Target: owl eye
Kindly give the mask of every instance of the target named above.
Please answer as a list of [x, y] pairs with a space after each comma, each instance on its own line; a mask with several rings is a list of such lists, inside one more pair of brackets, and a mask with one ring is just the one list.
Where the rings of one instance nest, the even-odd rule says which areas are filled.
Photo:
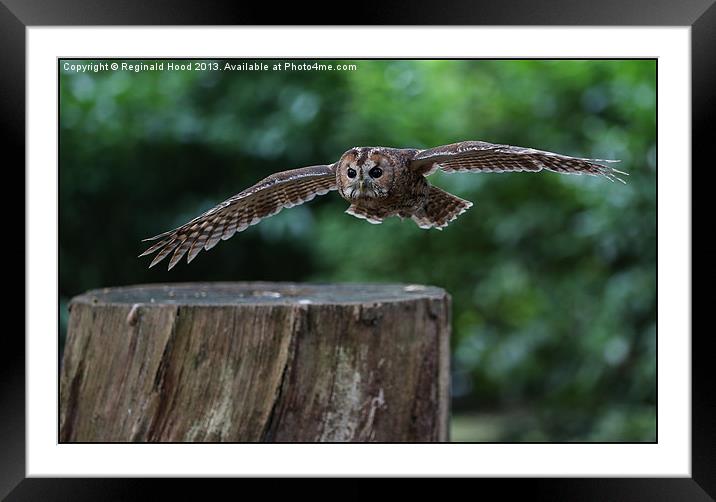
[[349, 178], [355, 178], [357, 174], [357, 173], [354, 169], [350, 168], [347, 170], [347, 174]]
[[369, 175], [373, 178], [378, 178], [382, 176], [383, 172], [381, 168], [377, 167], [373, 167], [369, 172]]

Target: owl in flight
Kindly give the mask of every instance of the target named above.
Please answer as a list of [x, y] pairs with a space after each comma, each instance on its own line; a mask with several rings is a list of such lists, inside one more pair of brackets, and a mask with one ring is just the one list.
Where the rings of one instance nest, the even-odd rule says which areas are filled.
[[347, 150], [335, 164], [313, 166], [276, 173], [230, 198], [178, 228], [144, 240], [157, 242], [139, 256], [158, 252], [149, 266], [154, 266], [173, 252], [168, 268], [172, 268], [187, 253], [187, 262], [191, 262], [202, 249], [209, 250], [217, 244], [265, 218], [334, 190], [351, 204], [345, 212], [376, 225], [391, 216], [410, 218], [422, 229], [442, 229], [473, 204], [431, 185], [425, 178], [439, 169], [445, 172], [486, 172], [539, 171], [543, 169], [565, 174], [587, 174], [624, 182], [616, 174], [628, 174], [598, 163], [619, 161], [577, 158], [545, 151], [477, 141], [466, 141], [422, 150], [418, 149], [378, 147], [355, 147]]

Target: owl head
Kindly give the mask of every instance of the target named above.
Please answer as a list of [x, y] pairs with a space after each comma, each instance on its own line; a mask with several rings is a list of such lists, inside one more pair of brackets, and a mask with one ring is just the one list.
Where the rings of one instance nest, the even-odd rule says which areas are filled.
[[340, 191], [344, 198], [350, 200], [374, 198], [382, 198], [388, 196], [395, 180], [398, 165], [392, 155], [383, 148], [375, 147], [356, 147], [345, 152], [337, 163], [337, 178]]

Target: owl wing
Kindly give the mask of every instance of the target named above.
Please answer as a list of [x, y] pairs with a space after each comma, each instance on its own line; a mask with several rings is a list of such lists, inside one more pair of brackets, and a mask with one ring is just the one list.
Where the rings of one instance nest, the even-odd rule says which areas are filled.
[[208, 250], [215, 246], [219, 240], [225, 240], [265, 218], [276, 214], [284, 208], [289, 208], [311, 200], [317, 195], [322, 195], [337, 188], [334, 165], [319, 165], [275, 173], [247, 189], [233, 196], [185, 224], [175, 229], [144, 240], [145, 241], [159, 240], [139, 256], [143, 256], [159, 251], [150, 264], [150, 268], [164, 259], [169, 253], [174, 252], [169, 263], [169, 270], [188, 252], [187, 263], [191, 262], [202, 248]]
[[445, 172], [494, 172], [539, 171], [543, 169], [565, 174], [585, 174], [605, 177], [611, 181], [617, 180], [626, 183], [615, 174], [629, 175], [598, 162], [613, 163], [619, 160], [610, 160], [578, 158], [540, 150], [476, 141], [466, 141], [419, 151], [412, 160], [411, 166], [426, 176], [440, 169]]

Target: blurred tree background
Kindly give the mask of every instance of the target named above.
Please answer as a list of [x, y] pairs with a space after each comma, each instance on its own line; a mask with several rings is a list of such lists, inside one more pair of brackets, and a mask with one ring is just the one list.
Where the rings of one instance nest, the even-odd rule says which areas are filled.
[[[320, 63], [356, 64], [355, 71], [104, 71], [84, 74], [60, 68], [59, 286], [61, 346], [65, 336], [68, 299], [91, 288], [151, 282], [213, 281], [350, 281], [424, 283], [446, 288], [453, 299], [453, 441], [654, 441], [656, 437], [656, 62], [651, 60], [360, 60]], [[374, 226], [343, 213], [347, 205], [335, 192], [274, 216], [168, 272], [165, 262], [148, 271], [149, 258], [135, 258], [145, 247], [140, 239], [174, 228], [275, 171], [335, 161], [348, 147], [374, 145], [420, 148], [471, 139], [525, 146], [583, 157], [622, 159], [619, 168], [630, 173], [627, 186], [599, 178], [541, 173], [433, 175], [431, 182], [476, 204], [442, 232], [421, 230], [412, 222], [392, 219]]]

